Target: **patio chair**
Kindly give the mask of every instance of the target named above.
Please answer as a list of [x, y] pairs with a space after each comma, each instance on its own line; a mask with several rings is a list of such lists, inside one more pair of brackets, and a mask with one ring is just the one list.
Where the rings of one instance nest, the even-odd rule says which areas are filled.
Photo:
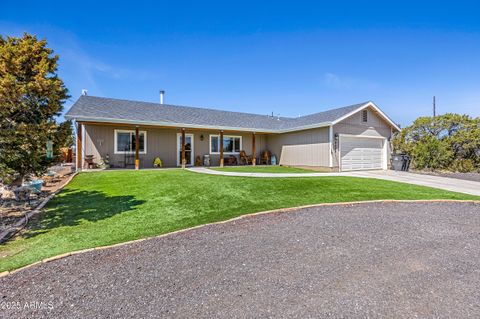
[[85, 163], [87, 167], [88, 168], [86, 169], [95, 168], [94, 157], [94, 155], [85, 155]]
[[248, 156], [244, 150], [241, 150], [239, 155], [240, 159], [240, 163], [244, 165], [251, 165], [253, 160], [253, 158], [252, 156]]
[[270, 162], [271, 152], [267, 150], [266, 150], [262, 152], [260, 158], [260, 165], [268, 165]]
[[226, 158], [224, 158], [224, 161], [225, 165], [229, 166], [233, 166], [237, 165], [237, 158], [235, 156], [231, 155], [230, 155]]

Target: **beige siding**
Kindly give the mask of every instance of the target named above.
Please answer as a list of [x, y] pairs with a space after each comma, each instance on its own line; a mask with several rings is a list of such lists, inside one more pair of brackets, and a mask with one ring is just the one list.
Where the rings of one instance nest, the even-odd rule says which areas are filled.
[[281, 165], [304, 166], [329, 166], [329, 151], [328, 128], [324, 127], [325, 128], [319, 128], [295, 132], [271, 135], [268, 136], [268, 146], [271, 151], [280, 158], [279, 162]]
[[[276, 155], [282, 165], [329, 167], [329, 127], [319, 128], [282, 134], [256, 135], [256, 157], [260, 155], [263, 150], [269, 150]], [[152, 167], [154, 158], [161, 157], [165, 167], [177, 167], [177, 134], [182, 131], [178, 129], [155, 128], [149, 127], [139, 129], [147, 132], [147, 154], [140, 154], [140, 166], [147, 168]], [[131, 127], [108, 125], [85, 124], [85, 155], [94, 155], [96, 163], [108, 155], [111, 165], [122, 168], [125, 156], [114, 152], [114, 129], [136, 129]], [[373, 109], [369, 109], [368, 122], [363, 124], [360, 111], [332, 127], [334, 134], [342, 134], [390, 137], [391, 133], [391, 126], [375, 113]], [[203, 155], [209, 154], [209, 148], [210, 134], [219, 134], [219, 131], [205, 130], [185, 130], [194, 135], [194, 161], [198, 155], [203, 161]], [[242, 147], [249, 156], [252, 152], [252, 133], [241, 132], [237, 133], [228, 132], [224, 135], [234, 135], [242, 137]], [[219, 155], [211, 153], [211, 165], [219, 165]], [[338, 168], [338, 144], [333, 155], [333, 166]], [[387, 153], [390, 157], [390, 148]]]
[[[177, 164], [177, 134], [182, 132], [180, 129], [172, 129], [152, 128], [140, 128], [140, 131], [146, 131], [147, 146], [147, 150], [146, 154], [139, 154], [141, 168], [152, 168], [155, 157], [160, 157], [165, 167], [175, 167]], [[85, 155], [94, 155], [94, 161], [97, 163], [108, 155], [110, 164], [116, 167], [123, 167], [125, 155], [121, 154], [115, 154], [114, 149], [114, 133], [116, 129], [127, 130], [134, 130], [134, 127], [117, 126], [109, 125], [85, 124]], [[200, 156], [203, 162], [203, 155], [209, 154], [209, 140], [210, 134], [219, 134], [219, 131], [208, 131], [186, 130], [186, 134], [194, 134], [194, 161], [197, 156]], [[252, 133], [225, 133], [225, 135], [233, 135], [242, 137], [242, 147], [249, 156], [252, 152]], [[267, 139], [265, 135], [256, 134], [256, 151], [258, 156], [262, 150], [267, 149], [266, 143]], [[219, 155], [211, 155], [213, 165], [219, 165]]]
[[[199, 155], [203, 162], [203, 156], [209, 154], [211, 159], [211, 166], [218, 166], [220, 157], [219, 154], [210, 154], [210, 135], [219, 135], [219, 131], [193, 131], [188, 133], [193, 133], [195, 137], [194, 152], [195, 150], [195, 157]], [[242, 139], [242, 148], [248, 155], [252, 155], [252, 133], [238, 132], [228, 132], [223, 135], [240, 136]], [[266, 136], [261, 134], [256, 134], [256, 157], [258, 157], [262, 150], [266, 149]], [[233, 155], [239, 160], [237, 153]], [[229, 154], [225, 154], [224, 157], [231, 155]], [[203, 134], [203, 141], [200, 139]]]
[[[85, 155], [94, 155], [94, 161], [98, 163], [101, 158], [105, 158], [108, 154], [110, 164], [116, 167], [123, 167], [125, 158], [125, 154], [115, 154], [114, 145], [114, 133], [116, 129], [123, 130], [135, 130], [134, 126], [131, 128], [122, 126], [102, 125], [87, 125], [85, 127]], [[146, 154], [140, 154], [140, 166], [146, 168], [153, 167], [153, 161], [157, 156], [162, 159], [164, 166], [171, 167], [176, 165], [176, 134], [181, 130], [169, 129], [140, 128], [140, 131], [146, 131], [147, 149]]]
[[[333, 126], [334, 134], [346, 134], [362, 136], [375, 136], [389, 138], [391, 137], [391, 126], [370, 107], [368, 110], [368, 120], [366, 123], [362, 122], [362, 111], [360, 111]], [[334, 153], [333, 160], [333, 166], [338, 168], [339, 162], [338, 146]], [[390, 148], [388, 148], [387, 153], [388, 154], [387, 163], [389, 163], [390, 155]]]

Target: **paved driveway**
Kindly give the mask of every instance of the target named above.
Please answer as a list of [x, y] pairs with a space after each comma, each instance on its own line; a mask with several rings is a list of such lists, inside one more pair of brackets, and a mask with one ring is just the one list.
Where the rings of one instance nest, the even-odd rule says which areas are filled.
[[174, 317], [189, 318], [324, 317], [339, 318], [391, 317], [455, 318], [480, 318], [480, 205], [468, 203], [377, 203], [302, 209], [295, 212], [263, 215], [198, 229], [129, 245], [77, 255], [30, 268], [0, 279], [2, 305], [18, 305], [22, 310], [0, 310], [0, 318], [36, 318], [40, 317], [63, 318], [143, 318]]
[[458, 179], [454, 178], [412, 173], [399, 171], [388, 170], [386, 171], [372, 171], [350, 172], [349, 175], [354, 176], [372, 178], [376, 178], [388, 180], [408, 183], [417, 185], [433, 187], [451, 191], [460, 192], [468, 194], [480, 196], [480, 182], [476, 181]]

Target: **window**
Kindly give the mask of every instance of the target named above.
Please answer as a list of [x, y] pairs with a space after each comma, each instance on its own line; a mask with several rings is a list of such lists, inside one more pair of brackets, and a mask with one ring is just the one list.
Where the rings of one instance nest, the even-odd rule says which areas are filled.
[[365, 123], [368, 121], [368, 112], [367, 110], [363, 110], [362, 113], [362, 122]]
[[[224, 135], [223, 138], [223, 152], [226, 154], [235, 154], [239, 153], [242, 148], [242, 137], [240, 136], [234, 136]], [[218, 154], [220, 151], [220, 136], [218, 135], [210, 135], [210, 153], [213, 154]]]
[[[135, 151], [136, 138], [135, 137], [135, 130], [115, 130], [114, 147], [115, 147], [114, 152], [116, 154], [134, 153]], [[139, 153], [146, 154], [146, 131], [139, 131]]]
[[211, 135], [210, 138], [210, 153], [219, 153], [219, 136], [217, 135]]

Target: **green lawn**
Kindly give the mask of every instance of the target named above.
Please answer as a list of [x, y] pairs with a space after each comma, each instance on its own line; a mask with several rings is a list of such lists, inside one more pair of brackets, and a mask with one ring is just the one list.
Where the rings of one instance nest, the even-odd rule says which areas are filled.
[[315, 171], [293, 167], [281, 166], [232, 166], [230, 167], [216, 168], [212, 168], [212, 170], [223, 171], [233, 172], [256, 173], [315, 173]]
[[207, 175], [180, 170], [109, 171], [79, 174], [60, 194], [49, 203], [41, 219], [32, 221], [30, 229], [20, 236], [0, 246], [0, 271], [9, 270], [52, 256], [67, 252], [98, 246], [107, 245], [165, 233], [201, 224], [228, 219], [241, 215], [271, 209], [318, 203], [381, 199], [480, 199], [477, 197], [428, 188], [380, 180], [348, 177], [288, 178], [256, 178]]

